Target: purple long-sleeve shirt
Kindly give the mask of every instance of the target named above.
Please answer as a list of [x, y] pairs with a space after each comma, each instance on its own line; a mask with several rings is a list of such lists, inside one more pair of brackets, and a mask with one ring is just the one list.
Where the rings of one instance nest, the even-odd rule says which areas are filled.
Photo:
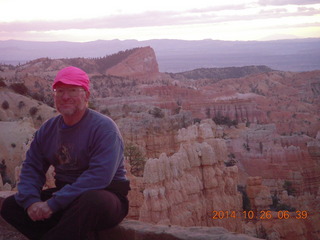
[[55, 177], [58, 182], [68, 183], [63, 188], [54, 193], [53, 197], [48, 200], [48, 204], [53, 212], [63, 209], [85, 191], [105, 188], [114, 180], [122, 181], [126, 180], [125, 173], [123, 151], [124, 149], [122, 137], [115, 123], [109, 118], [95, 111], [88, 109], [80, 122], [71, 127], [65, 127], [62, 116], [60, 115], [49, 120], [36, 132], [35, 137], [26, 155], [26, 160], [24, 161], [18, 185], [18, 192], [15, 196], [17, 203], [26, 209], [33, 203], [40, 201], [40, 192], [46, 180], [45, 174], [50, 165], [54, 165], [56, 174]]

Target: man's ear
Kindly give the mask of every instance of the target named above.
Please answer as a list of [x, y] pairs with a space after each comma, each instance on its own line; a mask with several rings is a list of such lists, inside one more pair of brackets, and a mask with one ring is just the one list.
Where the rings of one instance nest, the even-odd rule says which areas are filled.
[[86, 93], [86, 99], [88, 103], [90, 96], [90, 92], [88, 91], [84, 92]]

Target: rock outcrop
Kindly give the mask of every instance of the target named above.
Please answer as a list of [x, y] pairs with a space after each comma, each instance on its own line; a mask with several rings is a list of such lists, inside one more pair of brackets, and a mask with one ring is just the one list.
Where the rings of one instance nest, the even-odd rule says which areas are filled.
[[[169, 240], [216, 240], [220, 239], [231, 240], [253, 240], [258, 239], [247, 235], [234, 233], [230, 232], [223, 228], [219, 227], [193, 227], [189, 228], [178, 226], [155, 225], [138, 221], [130, 220], [124, 220], [121, 224], [112, 229], [89, 234], [89, 240], [106, 240], [110, 239], [115, 240], [160, 240], [164, 239]], [[0, 239], [11, 240], [25, 240], [28, 238], [25, 237], [10, 226], [0, 217]]]
[[161, 239], [170, 240], [216, 240], [220, 239], [231, 240], [253, 240], [258, 239], [242, 234], [232, 233], [221, 227], [189, 227], [189, 228], [178, 226], [152, 225], [153, 224], [144, 223], [139, 221], [127, 220], [122, 223], [118, 226], [113, 229], [105, 231], [99, 232], [96, 236], [100, 240], [112, 239], [113, 240], [163, 240]]
[[247, 194], [250, 200], [252, 212], [253, 211], [257, 213], [264, 210], [268, 210], [272, 204], [272, 200], [270, 191], [269, 187], [262, 185], [262, 178], [260, 177], [249, 177], [247, 183]]
[[139, 220], [159, 224], [187, 226], [222, 226], [232, 231], [242, 232], [241, 219], [214, 219], [214, 211], [229, 211], [233, 210], [239, 213], [242, 207], [242, 199], [241, 194], [237, 191], [238, 169], [236, 166], [230, 167], [226, 167], [224, 162], [227, 158], [227, 148], [225, 142], [221, 139], [215, 139], [215, 124], [210, 121], [199, 125], [194, 125], [186, 129], [182, 129], [179, 133], [178, 138], [181, 144], [178, 152], [169, 157], [165, 154], [160, 155], [159, 159], [149, 159], [146, 164], [143, 179], [145, 184], [144, 195], [144, 201], [140, 211], [140, 216]]
[[159, 74], [159, 69], [154, 50], [150, 47], [145, 47], [136, 50], [125, 59], [116, 65], [106, 70], [106, 74], [125, 77], [131, 77], [147, 79], [155, 75]]
[[36, 130], [45, 120], [56, 115], [58, 113], [54, 109], [40, 102], [13, 92], [7, 89], [0, 89], [0, 102], [7, 103], [5, 108], [0, 109], [0, 132], [1, 130], [0, 139], [0, 164], [5, 168], [1, 174], [4, 182], [10, 183], [14, 186], [16, 182], [15, 172], [15, 168], [21, 164], [24, 159], [27, 146], [31, 141]]
[[[34, 128], [32, 126], [29, 121], [9, 122], [0, 121], [0, 127], [1, 131], [0, 140], [0, 155], [1, 163], [4, 167], [2, 174], [3, 182], [8, 182], [14, 185], [15, 183], [15, 167], [21, 164], [24, 159], [25, 153], [25, 149], [26, 145], [32, 138], [34, 132]], [[1, 185], [0, 188], [1, 191]]]

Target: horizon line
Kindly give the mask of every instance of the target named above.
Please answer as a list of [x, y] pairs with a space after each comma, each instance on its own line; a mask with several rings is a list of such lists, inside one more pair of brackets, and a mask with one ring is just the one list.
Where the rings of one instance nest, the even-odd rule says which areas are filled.
[[0, 42], [10, 41], [29, 42], [41, 42], [50, 43], [59, 42], [80, 43], [85, 43], [103, 41], [135, 41], [139, 42], [154, 41], [160, 40], [179, 41], [186, 41], [190, 42], [195, 41], [214, 41], [235, 42], [267, 42], [278, 41], [299, 40], [305, 40], [320, 39], [320, 37], [297, 37], [295, 38], [285, 38], [273, 39], [267, 40], [269, 39], [251, 40], [229, 40], [213, 39], [209, 38], [194, 40], [186, 39], [166, 38], [158, 38], [142, 40], [134, 39], [99, 39], [88, 41], [77, 41], [59, 40], [47, 41], [35, 40], [31, 40], [11, 39], [6, 39], [4, 40], [0, 39]]

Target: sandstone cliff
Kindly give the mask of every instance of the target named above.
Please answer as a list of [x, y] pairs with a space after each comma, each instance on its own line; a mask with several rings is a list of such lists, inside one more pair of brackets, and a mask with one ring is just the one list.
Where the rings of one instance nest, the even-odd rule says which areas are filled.
[[[227, 227], [230, 231], [243, 232], [240, 219], [224, 219], [220, 220], [212, 219], [213, 211], [224, 211], [231, 210], [239, 212], [242, 206], [242, 201], [241, 194], [237, 191], [238, 169], [236, 166], [230, 167], [225, 167], [224, 162], [227, 157], [227, 148], [225, 142], [220, 139], [216, 139], [212, 128], [215, 124], [212, 122], [193, 126], [188, 129], [182, 129], [178, 137], [180, 141], [180, 148], [178, 152], [169, 157], [163, 154], [157, 159], [149, 159], [146, 164], [143, 180], [145, 184], [144, 197], [144, 201], [140, 211], [140, 220], [156, 223], [169, 224], [185, 226], [222, 226]], [[198, 143], [197, 139], [203, 139]]]
[[[222, 226], [229, 230], [248, 234], [252, 236], [270, 239], [292, 239], [293, 235], [299, 239], [317, 239], [320, 235], [319, 223], [320, 219], [318, 212], [320, 208], [319, 201], [319, 192], [315, 192], [305, 189], [295, 192], [295, 195], [288, 196], [288, 190], [283, 187], [284, 179], [295, 180], [295, 185], [300, 180], [300, 186], [304, 184], [303, 177], [295, 179], [277, 174], [271, 177], [272, 169], [269, 173], [271, 178], [266, 177], [268, 166], [264, 159], [258, 158], [250, 166], [258, 168], [251, 172], [249, 166], [244, 166], [240, 160], [239, 166], [227, 166], [227, 162], [230, 160], [228, 142], [221, 138], [221, 129], [209, 119], [198, 124], [180, 130], [177, 138], [181, 148], [174, 154], [170, 156], [163, 154], [158, 158], [147, 160], [143, 177], [138, 184], [135, 177], [134, 183], [137, 187], [131, 194], [131, 199], [138, 197], [139, 201], [133, 200], [134, 204], [132, 208], [137, 219], [137, 210], [140, 206], [139, 220], [159, 224], [190, 226]], [[248, 198], [250, 202], [250, 210], [245, 210], [245, 195], [241, 195], [237, 188], [241, 184], [238, 180], [246, 174], [248, 176], [243, 179]], [[293, 166], [287, 165], [287, 171], [292, 174], [295, 164], [301, 164], [297, 160]], [[312, 174], [319, 174], [318, 168]], [[317, 179], [313, 184], [319, 187]], [[251, 211], [254, 217], [246, 215]], [[260, 177], [247, 177], [253, 174]], [[301, 211], [306, 215], [300, 218]], [[143, 196], [139, 191], [144, 188]], [[283, 213], [287, 214], [285, 218], [281, 217]], [[231, 216], [232, 211], [236, 217]], [[290, 227], [294, 223], [294, 228]], [[290, 205], [291, 209], [287, 209]]]
[[142, 51], [135, 51], [126, 58], [111, 68], [107, 69], [106, 74], [118, 76], [131, 77], [142, 78], [140, 77], [147, 78], [152, 78], [152, 75], [158, 74], [159, 70], [158, 65], [155, 54], [153, 49], [149, 47], [145, 47]]

